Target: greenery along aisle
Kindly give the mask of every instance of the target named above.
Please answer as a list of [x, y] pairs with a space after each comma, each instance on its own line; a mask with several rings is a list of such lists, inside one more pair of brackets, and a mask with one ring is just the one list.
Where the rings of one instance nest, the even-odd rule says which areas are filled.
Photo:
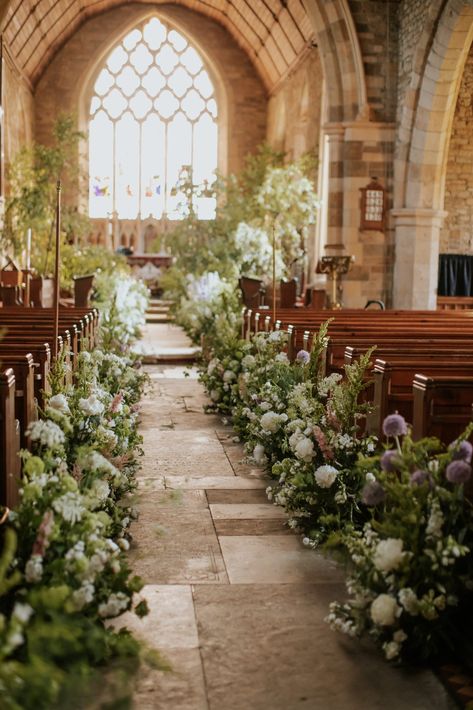
[[[138, 643], [125, 631], [115, 632], [103, 623], [133, 607], [133, 596], [142, 586], [141, 579], [131, 576], [125, 553], [129, 546], [128, 527], [135, 514], [132, 502], [141, 440], [137, 430], [139, 401], [146, 379], [128, 348], [144, 315], [146, 293], [142, 286], [128, 277], [120, 277], [120, 282], [100, 292], [104, 314], [102, 328], [102, 349], [81, 352], [73, 385], [65, 386], [61, 361], [51, 375], [52, 390], [42, 417], [30, 427], [31, 452], [23, 452], [23, 481], [20, 504], [0, 530], [2, 555], [0, 565], [0, 689], [1, 707], [7, 710], [84, 706], [84, 681], [92, 679], [99, 664], [123, 658], [130, 669], [141, 652]], [[145, 605], [141, 603], [134, 609], [139, 616], [146, 613]]]

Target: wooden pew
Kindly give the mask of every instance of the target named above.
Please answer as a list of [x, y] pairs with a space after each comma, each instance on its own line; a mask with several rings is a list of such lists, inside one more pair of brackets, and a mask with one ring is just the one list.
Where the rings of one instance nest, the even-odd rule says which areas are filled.
[[473, 377], [450, 376], [446, 377], [431, 377], [419, 374], [414, 377], [413, 388], [413, 435], [414, 441], [426, 436], [436, 436], [449, 443], [459, 436], [472, 419], [473, 387]]
[[19, 456], [19, 425], [15, 417], [15, 377], [12, 368], [0, 372], [0, 504], [5, 505], [10, 508], [14, 507], [18, 502]]

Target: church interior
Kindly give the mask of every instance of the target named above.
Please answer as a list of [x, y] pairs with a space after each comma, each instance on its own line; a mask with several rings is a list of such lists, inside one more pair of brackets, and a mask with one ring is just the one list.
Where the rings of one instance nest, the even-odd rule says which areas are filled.
[[0, 0], [0, 709], [25, 710], [133, 708], [137, 710], [444, 710], [473, 707], [473, 16], [473, 0]]

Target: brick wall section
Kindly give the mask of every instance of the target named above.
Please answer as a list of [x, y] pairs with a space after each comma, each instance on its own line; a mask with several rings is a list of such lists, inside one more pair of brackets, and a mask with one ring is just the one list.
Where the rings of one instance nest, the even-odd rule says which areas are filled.
[[276, 149], [285, 151], [288, 161], [299, 158], [303, 153], [312, 152], [318, 155], [318, 148], [320, 132], [321, 111], [323, 76], [319, 53], [317, 48], [311, 48], [295, 69], [277, 88], [270, 99], [268, 109], [268, 142]]
[[394, 120], [396, 108], [396, 97], [398, 58], [398, 0], [349, 0], [349, 5], [356, 28], [365, 70], [368, 102], [372, 110], [372, 116], [375, 120], [388, 121]]
[[445, 209], [448, 213], [440, 239], [440, 253], [472, 253], [473, 245], [473, 49], [471, 49], [466, 63], [461, 83], [454, 117], [447, 165], [445, 199]]
[[[267, 95], [262, 83], [250, 61], [229, 34], [222, 26], [206, 17], [182, 7], [164, 5], [159, 7], [158, 15], [173, 22], [201, 47], [222, 78], [228, 98], [228, 171], [238, 172], [247, 153], [252, 152], [266, 137]], [[151, 11], [141, 5], [125, 5], [89, 20], [83, 25], [55, 56], [38, 83], [35, 92], [37, 110], [36, 125], [36, 139], [47, 143], [56, 114], [61, 111], [78, 113], [81, 89], [97, 59], [122, 32]]]

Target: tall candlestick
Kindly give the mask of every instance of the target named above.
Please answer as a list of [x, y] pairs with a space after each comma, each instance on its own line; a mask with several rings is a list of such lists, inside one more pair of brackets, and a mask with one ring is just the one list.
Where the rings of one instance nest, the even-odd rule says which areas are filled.
[[28, 228], [27, 232], [26, 249], [26, 269], [29, 270], [31, 266], [31, 255], [32, 233], [32, 229]]
[[61, 215], [61, 183], [58, 179], [57, 186], [56, 217], [56, 227], [55, 272], [54, 297], [54, 328], [53, 355], [56, 359], [58, 355], [59, 318], [60, 279], [60, 237]]

